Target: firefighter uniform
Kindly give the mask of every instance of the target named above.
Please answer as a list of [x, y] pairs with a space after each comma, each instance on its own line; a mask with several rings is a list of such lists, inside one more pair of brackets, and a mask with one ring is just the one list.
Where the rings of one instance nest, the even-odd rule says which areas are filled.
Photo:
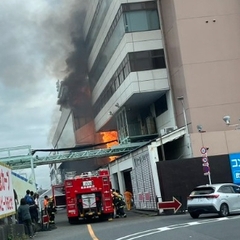
[[49, 217], [49, 223], [51, 224], [55, 224], [55, 216], [56, 210], [57, 212], [55, 205], [54, 207], [54, 203], [53, 198], [50, 198], [47, 206], [47, 210]]
[[124, 199], [122, 195], [116, 192], [113, 192], [113, 203], [116, 209], [116, 216], [115, 216], [116, 218], [123, 217], [124, 217], [125, 219], [126, 215], [124, 211], [124, 208], [125, 204]]

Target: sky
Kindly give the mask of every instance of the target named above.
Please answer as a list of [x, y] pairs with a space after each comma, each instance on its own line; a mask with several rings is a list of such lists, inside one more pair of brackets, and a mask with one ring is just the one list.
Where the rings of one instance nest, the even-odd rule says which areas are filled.
[[[57, 97], [56, 82], [63, 79], [69, 74], [66, 60], [74, 51], [74, 45], [72, 42], [72, 37], [82, 23], [78, 21], [78, 16], [84, 6], [81, 0], [0, 0], [0, 32], [1, 32], [0, 45], [0, 148], [5, 148], [30, 145], [32, 149], [48, 148], [52, 148], [51, 141], [60, 116], [60, 107], [57, 103]], [[49, 172], [49, 166], [40, 166], [35, 169], [36, 182], [39, 186], [45, 189], [50, 186]], [[30, 169], [20, 170], [21, 174], [30, 174]]]

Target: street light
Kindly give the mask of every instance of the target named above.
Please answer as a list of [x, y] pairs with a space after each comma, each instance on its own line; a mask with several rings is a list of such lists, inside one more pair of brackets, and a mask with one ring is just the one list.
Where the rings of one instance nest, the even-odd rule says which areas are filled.
[[224, 116], [223, 119], [227, 125], [230, 125], [230, 116], [226, 115], [228, 116]]
[[[223, 119], [227, 126], [232, 127], [236, 127], [236, 129], [239, 129], [240, 125], [240, 124], [230, 124], [230, 121], [231, 117], [227, 115], [223, 117]], [[239, 120], [240, 122], [240, 119]]]
[[201, 134], [202, 130], [202, 125], [197, 125], [197, 129], [199, 133], [200, 132]]

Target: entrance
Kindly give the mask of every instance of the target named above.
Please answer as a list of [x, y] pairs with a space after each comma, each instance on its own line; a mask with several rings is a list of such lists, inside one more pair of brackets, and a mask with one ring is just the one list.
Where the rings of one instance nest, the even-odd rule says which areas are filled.
[[131, 176], [130, 174], [132, 170], [133, 169], [129, 169], [125, 171], [124, 170], [123, 174], [125, 185], [125, 189], [131, 192], [132, 193], [133, 193], [132, 186]]

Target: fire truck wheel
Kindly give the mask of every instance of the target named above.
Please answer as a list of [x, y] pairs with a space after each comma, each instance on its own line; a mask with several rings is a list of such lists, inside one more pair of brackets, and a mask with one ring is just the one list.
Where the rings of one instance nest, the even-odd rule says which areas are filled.
[[100, 214], [100, 219], [103, 221], [107, 221], [111, 219], [112, 219], [112, 214], [102, 214], [101, 216]]
[[79, 220], [78, 217], [70, 217], [72, 218], [68, 218], [68, 220], [70, 224], [74, 224], [78, 223]]

